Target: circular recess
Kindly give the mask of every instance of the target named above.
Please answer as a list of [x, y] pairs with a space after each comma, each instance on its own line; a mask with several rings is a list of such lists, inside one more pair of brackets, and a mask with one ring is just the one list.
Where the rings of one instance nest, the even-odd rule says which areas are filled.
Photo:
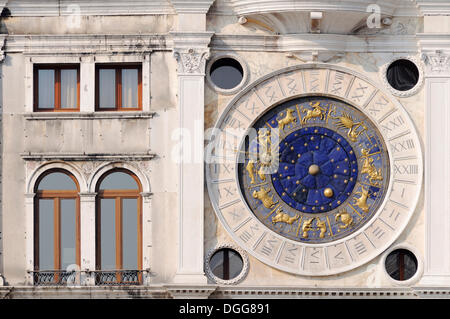
[[406, 281], [414, 277], [417, 272], [419, 264], [418, 265], [418, 260], [414, 254], [410, 251], [406, 249], [396, 249], [388, 254], [385, 260], [385, 265], [386, 271], [393, 280], [400, 281]]
[[412, 89], [418, 84], [420, 76], [419, 70], [415, 63], [410, 60], [406, 59], [399, 59], [390, 64], [387, 69], [386, 76], [389, 84], [396, 90], [404, 92]]
[[219, 56], [212, 59], [209, 64], [207, 70], [207, 77], [208, 81], [213, 88], [218, 92], [226, 94], [230, 94], [234, 93], [245, 84], [247, 76], [245, 65], [241, 59], [235, 56], [231, 55], [227, 55], [223, 56]]
[[236, 278], [241, 272], [243, 268], [243, 260], [239, 253], [232, 249], [227, 248], [223, 248], [216, 251], [211, 257], [209, 261], [212, 273], [217, 277], [223, 280], [228, 280]]
[[246, 275], [248, 271], [248, 258], [245, 252], [239, 248], [228, 244], [224, 244], [218, 246], [209, 252], [205, 259], [205, 267], [206, 273], [214, 282], [222, 284], [235, 284], [241, 281]]

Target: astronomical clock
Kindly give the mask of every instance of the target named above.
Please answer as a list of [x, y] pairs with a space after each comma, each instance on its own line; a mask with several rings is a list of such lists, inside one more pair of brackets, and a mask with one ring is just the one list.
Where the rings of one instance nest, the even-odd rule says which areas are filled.
[[422, 181], [422, 162], [420, 144], [415, 128], [408, 115], [397, 100], [367, 78], [345, 69], [318, 64], [306, 64], [269, 74], [243, 89], [229, 104], [217, 122], [208, 154], [207, 179], [209, 194], [219, 220], [237, 243], [256, 258], [272, 267], [295, 274], [314, 276], [337, 274], [357, 267], [371, 260], [388, 248], [405, 228], [416, 206]]

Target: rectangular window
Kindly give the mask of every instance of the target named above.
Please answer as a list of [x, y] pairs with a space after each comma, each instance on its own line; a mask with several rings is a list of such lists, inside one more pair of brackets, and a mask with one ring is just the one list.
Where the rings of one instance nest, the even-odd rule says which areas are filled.
[[96, 65], [96, 111], [133, 111], [142, 109], [142, 69], [141, 65], [131, 64], [124, 64], [120, 65]]
[[79, 109], [80, 80], [79, 71], [79, 65], [35, 65], [34, 72], [34, 111], [78, 111]]

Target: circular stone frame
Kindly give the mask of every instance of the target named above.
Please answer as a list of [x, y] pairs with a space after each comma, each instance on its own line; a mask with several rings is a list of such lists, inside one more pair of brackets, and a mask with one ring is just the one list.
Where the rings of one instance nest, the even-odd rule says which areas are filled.
[[[411, 56], [399, 56], [393, 58], [380, 69], [380, 76], [386, 88], [395, 96], [403, 98], [409, 97], [417, 94], [419, 90], [423, 87], [424, 81], [424, 71], [422, 62], [418, 58]], [[413, 63], [418, 69], [419, 75], [418, 81], [414, 87], [409, 90], [403, 91], [398, 90], [391, 86], [387, 78], [387, 72], [389, 68], [392, 64], [399, 60], [407, 60]]]
[[[206, 77], [208, 85], [215, 91], [222, 94], [227, 95], [231, 95], [236, 93], [246, 85], [248, 80], [249, 75], [249, 71], [247, 63], [239, 56], [235, 54], [227, 53], [226, 54], [214, 55], [208, 62], [206, 69]], [[225, 89], [221, 88], [215, 84], [212, 80], [210, 75], [211, 69], [214, 63], [219, 60], [226, 58], [235, 60], [241, 65], [243, 72], [243, 76], [241, 81], [238, 85], [233, 88], [229, 89]]]
[[[266, 75], [253, 82], [232, 98], [216, 122], [210, 144], [206, 150], [205, 174], [209, 197], [215, 212], [222, 225], [238, 245], [260, 261], [274, 268], [297, 275], [316, 276], [329, 276], [349, 271], [365, 264], [377, 257], [390, 247], [405, 229], [414, 212], [420, 196], [423, 179], [423, 163], [422, 146], [415, 126], [409, 115], [399, 101], [369, 78], [348, 68], [321, 63], [308, 63], [281, 69]], [[324, 96], [340, 100], [353, 106], [365, 114], [379, 130], [386, 144], [389, 157], [390, 179], [383, 202], [370, 220], [364, 226], [347, 236], [331, 242], [318, 244], [301, 243], [283, 237], [277, 233], [272, 231], [258, 220], [248, 206], [240, 190], [238, 176], [238, 155], [235, 150], [239, 148], [248, 131], [259, 118], [269, 110], [286, 101], [304, 96]], [[239, 145], [230, 145], [226, 139], [230, 137], [239, 141]]]
[[[381, 261], [381, 265], [383, 269], [383, 272], [389, 281], [394, 284], [398, 286], [410, 286], [416, 283], [420, 280], [423, 275], [424, 270], [424, 266], [422, 257], [419, 253], [415, 247], [406, 243], [400, 243], [402, 244], [395, 245], [389, 248], [382, 256]], [[416, 272], [410, 279], [401, 281], [400, 280], [396, 280], [390, 276], [386, 269], [386, 260], [390, 253], [396, 250], [401, 250], [399, 249], [407, 250], [414, 254], [417, 261], [417, 268]]]
[[[249, 259], [247, 254], [244, 250], [237, 246], [229, 243], [223, 243], [217, 245], [206, 254], [205, 259], [205, 272], [208, 278], [215, 282], [219, 284], [228, 285], [235, 285], [239, 283], [244, 280], [248, 273], [249, 269]], [[222, 249], [231, 249], [236, 251], [240, 255], [242, 259], [243, 265], [242, 269], [239, 275], [229, 280], [225, 280], [215, 276], [210, 267], [209, 263], [211, 258], [215, 253]]]

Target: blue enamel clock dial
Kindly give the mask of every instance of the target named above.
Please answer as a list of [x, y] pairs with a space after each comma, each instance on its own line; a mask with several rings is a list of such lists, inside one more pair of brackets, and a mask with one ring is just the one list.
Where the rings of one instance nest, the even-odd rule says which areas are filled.
[[306, 127], [293, 132], [286, 137], [280, 144], [279, 153], [279, 169], [277, 173], [271, 175], [274, 188], [285, 203], [299, 211], [307, 213], [317, 213], [330, 211], [336, 208], [350, 196], [356, 184], [358, 173], [358, 167], [356, 155], [351, 146], [341, 135], [329, 129], [322, 127]]
[[346, 236], [357, 230], [370, 220], [383, 201], [389, 182], [389, 160], [385, 144], [377, 127], [360, 111], [354, 107], [341, 101], [323, 97], [305, 97], [286, 102], [272, 109], [257, 120], [253, 127], [255, 131], [254, 138], [248, 138], [242, 147], [238, 170], [241, 192], [249, 207], [258, 219], [272, 230], [287, 238], [308, 243], [321, 243], [333, 241]]

